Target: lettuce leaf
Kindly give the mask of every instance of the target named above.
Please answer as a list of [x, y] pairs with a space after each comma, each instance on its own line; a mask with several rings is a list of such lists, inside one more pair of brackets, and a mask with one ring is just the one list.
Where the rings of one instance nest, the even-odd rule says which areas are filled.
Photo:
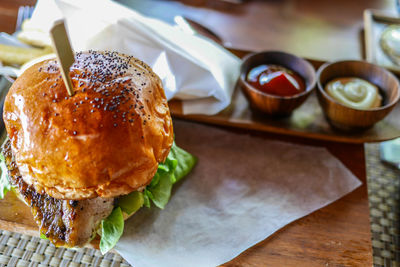
[[169, 157], [171, 159], [176, 159], [177, 163], [176, 167], [174, 171], [174, 177], [175, 179], [174, 183], [178, 182], [179, 181], [188, 174], [189, 174], [192, 169], [195, 165], [197, 161], [197, 158], [192, 155], [184, 150], [180, 148], [173, 143], [173, 145], [167, 159], [167, 161]]
[[164, 163], [159, 164], [158, 169], [150, 184], [145, 189], [142, 193], [136, 191], [119, 198], [115, 208], [111, 214], [111, 215], [101, 222], [102, 234], [101, 233], [100, 249], [103, 254], [110, 250], [116, 244], [123, 232], [123, 218], [122, 211], [127, 214], [130, 215], [138, 210], [142, 206], [150, 207], [152, 201], [157, 208], [164, 209], [170, 198], [173, 184], [180, 180], [189, 173], [196, 164], [197, 160], [193, 155], [176, 146], [175, 141], [171, 148], [169, 155]]
[[102, 234], [100, 242], [100, 250], [102, 254], [106, 253], [114, 247], [120, 238], [123, 232], [124, 226], [124, 221], [121, 209], [120, 207], [116, 207], [109, 216], [105, 219], [101, 221], [101, 230]]
[[11, 185], [8, 178], [8, 170], [5, 163], [5, 159], [2, 153], [0, 153], [0, 167], [1, 171], [0, 182], [0, 199], [3, 199], [7, 193], [8, 192], [11, 190]]
[[118, 199], [118, 203], [117, 206], [119, 206], [123, 212], [127, 214], [127, 215], [131, 215], [142, 207], [144, 203], [144, 199], [143, 194], [142, 192], [135, 191], [131, 193], [123, 196]]
[[[163, 209], [168, 202], [170, 197], [173, 183], [171, 179], [174, 175], [172, 171], [170, 172], [158, 171], [159, 173], [159, 181], [156, 185], [152, 186], [150, 185], [146, 188], [145, 193], [145, 194], [158, 208]], [[150, 201], [149, 203], [148, 201], [149, 205], [150, 207]]]
[[147, 186], [144, 192], [145, 204], [148, 208], [150, 205], [150, 200], [159, 208], [163, 210], [170, 198], [173, 184], [174, 184], [180, 180], [190, 172], [196, 163], [197, 162], [197, 158], [175, 145], [175, 141], [172, 146], [169, 154], [165, 162], [159, 165], [157, 172], [151, 183]]
[[40, 234], [40, 238], [46, 240], [48, 239], [45, 234], [41, 233]]

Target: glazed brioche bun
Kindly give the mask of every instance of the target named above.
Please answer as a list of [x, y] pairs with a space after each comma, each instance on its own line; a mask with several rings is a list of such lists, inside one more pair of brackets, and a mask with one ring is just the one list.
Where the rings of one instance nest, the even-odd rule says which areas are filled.
[[148, 66], [138, 59], [118, 53], [89, 51], [75, 54], [76, 59], [70, 71], [70, 76], [74, 85], [75, 95], [69, 96], [62, 79], [58, 65], [55, 59], [38, 63], [29, 68], [18, 78], [10, 89], [4, 103], [3, 119], [10, 139], [16, 163], [25, 182], [34, 186], [38, 192], [44, 192], [55, 198], [77, 200], [98, 197], [116, 197], [145, 187], [152, 179], [160, 162], [164, 162], [170, 150], [173, 140], [173, 126], [167, 102], [160, 79]]

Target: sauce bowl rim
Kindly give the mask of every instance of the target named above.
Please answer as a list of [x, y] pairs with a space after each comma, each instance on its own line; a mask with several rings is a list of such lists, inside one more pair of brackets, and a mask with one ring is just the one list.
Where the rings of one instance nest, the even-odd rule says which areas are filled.
[[[315, 69], [309, 61], [301, 57], [299, 57], [293, 54], [281, 51], [273, 50], [266, 50], [268, 51], [255, 52], [247, 55], [243, 57], [242, 62], [240, 68], [240, 74], [239, 81], [243, 84], [249, 89], [265, 97], [280, 99], [295, 99], [300, 97], [311, 93], [315, 87], [317, 82], [316, 71]], [[259, 55], [262, 54], [278, 54], [291, 57], [294, 59], [298, 60], [304, 65], [311, 70], [312, 74], [310, 78], [311, 78], [311, 82], [308, 84], [303, 92], [296, 94], [292, 96], [280, 96], [267, 93], [260, 90], [256, 88], [250, 84], [246, 81], [246, 77], [249, 71], [243, 69], [246, 62], [255, 56]], [[289, 67], [283, 66], [295, 72], [305, 81], [307, 80], [301, 74], [294, 70]], [[263, 63], [268, 65], [268, 62]], [[273, 64], [280, 65], [275, 63]]]
[[[327, 62], [320, 66], [317, 71], [317, 90], [326, 98], [330, 101], [346, 109], [363, 112], [371, 112], [383, 110], [390, 108], [394, 106], [399, 102], [400, 98], [400, 83], [397, 77], [393, 73], [386, 69], [378, 65], [368, 62], [364, 60], [339, 60], [337, 61]], [[331, 66], [335, 64], [348, 64], [351, 63], [356, 63], [369, 65], [382, 70], [384, 74], [389, 76], [389, 77], [394, 79], [395, 83], [397, 86], [397, 94], [394, 100], [387, 104], [382, 106], [373, 108], [365, 109], [359, 109], [350, 107], [343, 104], [339, 102], [329, 95], [324, 88], [321, 83], [320, 76], [321, 78], [321, 73]], [[364, 79], [371, 83], [379, 88], [380, 87], [369, 80]], [[342, 76], [345, 77], [358, 77], [356, 76]]]

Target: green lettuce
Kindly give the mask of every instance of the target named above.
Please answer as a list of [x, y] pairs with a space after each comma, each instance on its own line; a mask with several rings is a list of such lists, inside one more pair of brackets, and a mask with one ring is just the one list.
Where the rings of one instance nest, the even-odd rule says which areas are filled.
[[0, 199], [3, 199], [7, 193], [8, 192], [11, 190], [11, 185], [8, 178], [8, 170], [6, 166], [5, 159], [2, 153], [0, 153], [0, 167], [1, 171], [0, 182]]
[[163, 209], [170, 199], [172, 187], [175, 183], [179, 181], [191, 171], [195, 164], [196, 164], [197, 160], [194, 156], [180, 148], [174, 142], [172, 146], [169, 154], [165, 162], [159, 165], [157, 172], [152, 181], [146, 188], [144, 191], [144, 202], [145, 206], [150, 207], [151, 200], [158, 208]]
[[114, 247], [120, 238], [123, 232], [124, 226], [124, 221], [122, 212], [120, 207], [116, 207], [109, 216], [105, 219], [101, 221], [101, 232], [102, 234], [100, 242], [100, 251], [104, 254]]
[[144, 199], [143, 194], [144, 193], [136, 191], [129, 194], [119, 198], [117, 206], [119, 206], [123, 212], [127, 214], [127, 215], [131, 215], [132, 214], [142, 207], [144, 203]]
[[[174, 142], [167, 158], [164, 163], [160, 163], [157, 171], [150, 184], [145, 189], [143, 192], [134, 192], [119, 198], [116, 207], [110, 216], [101, 222], [102, 230], [102, 234], [100, 244], [100, 249], [103, 254], [110, 250], [117, 242], [122, 234], [124, 221], [122, 211], [127, 214], [130, 215], [137, 211], [142, 206], [150, 207], [152, 201], [157, 208], [164, 209], [170, 198], [173, 184], [179, 181], [190, 172], [195, 165], [197, 161], [196, 157], [176, 146], [175, 142]], [[122, 230], [120, 235], [118, 231], [105, 230], [103, 227], [105, 221], [108, 228], [113, 229], [110, 224], [116, 224], [118, 230]], [[122, 215], [117, 217], [114, 213], [118, 208]], [[119, 228], [122, 224], [122, 229]]]
[[169, 154], [166, 162], [171, 159], [171, 161], [176, 160], [176, 165], [174, 172], [174, 179], [175, 177], [174, 183], [178, 182], [190, 172], [195, 165], [197, 161], [197, 158], [192, 155], [184, 150], [180, 148], [173, 143], [173, 145]]
[[40, 233], [40, 238], [46, 240], [48, 239], [44, 233]]

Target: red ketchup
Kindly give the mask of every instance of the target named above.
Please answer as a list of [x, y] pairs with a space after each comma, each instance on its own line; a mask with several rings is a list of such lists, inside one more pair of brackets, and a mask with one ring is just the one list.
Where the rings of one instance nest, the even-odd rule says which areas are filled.
[[257, 89], [268, 94], [280, 96], [292, 96], [300, 93], [305, 90], [305, 82], [299, 75], [292, 71], [281, 66], [277, 65], [271, 65], [261, 65], [254, 68], [249, 71], [246, 78], [247, 82]]

